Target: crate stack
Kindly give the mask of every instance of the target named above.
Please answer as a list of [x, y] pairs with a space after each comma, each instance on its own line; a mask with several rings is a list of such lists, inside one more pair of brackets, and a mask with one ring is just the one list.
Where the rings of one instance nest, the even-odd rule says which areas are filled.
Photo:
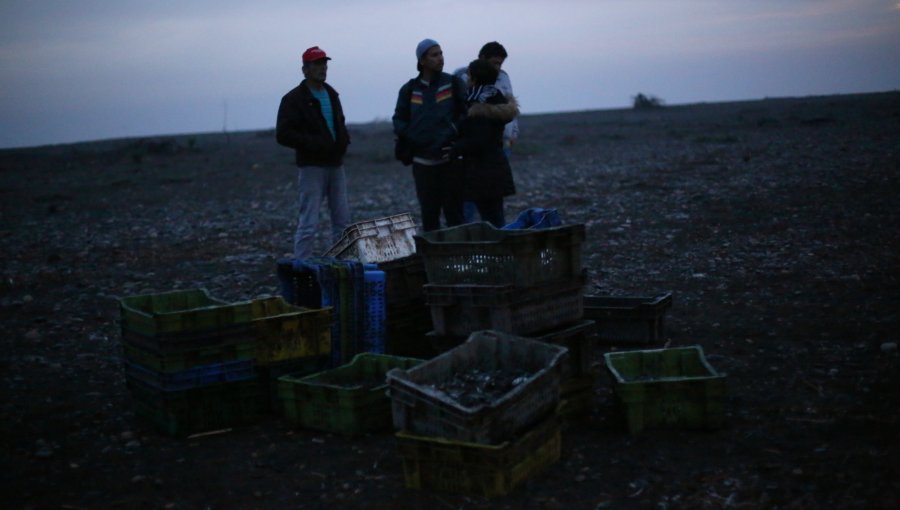
[[257, 376], [266, 396], [265, 404], [268, 410], [277, 414], [282, 413], [282, 407], [278, 398], [278, 378], [286, 374], [298, 376], [319, 372], [330, 364], [331, 342], [332, 308], [328, 307], [322, 308], [305, 308], [292, 305], [280, 297], [257, 298], [251, 302], [252, 326], [255, 337], [255, 355]]
[[291, 304], [311, 308], [331, 307], [332, 311], [331, 336], [331, 356], [329, 366], [333, 368], [350, 362], [355, 355], [362, 352], [384, 353], [385, 315], [384, 301], [385, 281], [384, 272], [372, 265], [350, 260], [342, 260], [332, 257], [319, 257], [305, 260], [283, 259], [277, 262], [277, 271], [283, 297]]
[[570, 360], [562, 367], [564, 376], [562, 387], [565, 404], [560, 411], [574, 414], [588, 409], [593, 397], [593, 376], [590, 370], [592, 355], [590, 336], [594, 323], [583, 320], [583, 288], [586, 280], [582, 266], [581, 249], [585, 234], [584, 225], [576, 224], [533, 230], [499, 230], [486, 223], [475, 223], [431, 232], [415, 237], [417, 250], [423, 259], [429, 283], [423, 287], [435, 330], [428, 337], [440, 349], [452, 348], [474, 331], [492, 329], [565, 346], [571, 350]]
[[430, 312], [425, 304], [422, 287], [427, 282], [421, 257], [415, 253], [415, 224], [410, 212], [359, 222], [346, 228], [341, 239], [324, 254], [342, 259], [357, 261], [367, 265], [373, 264], [376, 269], [384, 272], [384, 305], [385, 341], [383, 353], [408, 357], [430, 357], [434, 354], [424, 342], [424, 335], [432, 329]]
[[262, 389], [258, 383], [255, 370], [256, 343], [251, 321], [252, 309], [250, 302], [227, 303], [213, 298], [203, 289], [125, 297], [120, 302], [121, 326], [126, 382], [132, 396], [136, 415], [151, 422], [161, 431], [174, 436], [180, 436], [252, 422], [262, 411]]
[[425, 342], [425, 335], [433, 329], [430, 311], [426, 304], [423, 287], [428, 282], [422, 257], [417, 252], [403, 257], [377, 263], [378, 268], [384, 271], [386, 282], [385, 296], [386, 318], [386, 353], [400, 356], [430, 358], [436, 354], [431, 345]]
[[480, 331], [471, 335], [466, 342], [412, 368], [391, 370], [386, 374], [398, 451], [402, 461], [406, 487], [438, 490], [481, 496], [498, 496], [507, 494], [523, 482], [532, 478], [559, 460], [561, 451], [560, 426], [557, 411], [560, 400], [560, 365], [569, 354], [564, 347], [536, 341], [497, 331]]
[[161, 431], [178, 436], [252, 422], [262, 410], [276, 410], [277, 392], [274, 382], [284, 373], [307, 374], [319, 371], [328, 363], [331, 346], [331, 308], [310, 309], [292, 306], [279, 297], [268, 297], [233, 303], [212, 298], [204, 288], [128, 297], [120, 301], [123, 358], [127, 384], [132, 394], [137, 415], [154, 423]]

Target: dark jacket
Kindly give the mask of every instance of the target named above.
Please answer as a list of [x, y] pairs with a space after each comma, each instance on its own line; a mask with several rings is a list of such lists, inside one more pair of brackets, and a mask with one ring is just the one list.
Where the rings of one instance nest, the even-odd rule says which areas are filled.
[[393, 117], [394, 134], [405, 139], [412, 145], [413, 156], [431, 159], [441, 159], [442, 153], [441, 149], [450, 145], [459, 133], [459, 125], [465, 113], [465, 87], [459, 78], [446, 73], [442, 73], [427, 86], [418, 78], [411, 79], [400, 89]]
[[506, 98], [499, 92], [484, 103], [476, 102], [469, 103], [467, 116], [461, 126], [461, 133], [451, 152], [451, 157], [462, 156], [465, 170], [465, 199], [472, 201], [504, 197], [516, 193], [511, 167], [503, 149], [504, 126], [519, 114], [518, 104], [514, 97]]
[[333, 115], [333, 121], [336, 138], [332, 137], [322, 113], [319, 101], [314, 97], [306, 84], [304, 79], [300, 84], [283, 96], [278, 111], [276, 129], [276, 141], [281, 145], [295, 149], [296, 162], [298, 166], [340, 166], [350, 141], [341, 104], [337, 93], [327, 82], [324, 86], [330, 98]]

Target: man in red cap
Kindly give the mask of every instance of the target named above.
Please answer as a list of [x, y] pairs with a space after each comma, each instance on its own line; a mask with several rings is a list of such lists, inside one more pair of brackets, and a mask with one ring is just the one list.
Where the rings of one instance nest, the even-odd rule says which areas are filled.
[[302, 71], [305, 79], [282, 98], [277, 115], [276, 136], [278, 144], [295, 149], [295, 160], [299, 170], [298, 175], [300, 208], [297, 228], [294, 239], [294, 258], [305, 259], [313, 257], [313, 241], [323, 199], [327, 199], [330, 211], [331, 229], [331, 242], [337, 242], [350, 221], [343, 157], [350, 142], [338, 93], [329, 85], [325, 83], [329, 57], [317, 45], [306, 50], [302, 56]]

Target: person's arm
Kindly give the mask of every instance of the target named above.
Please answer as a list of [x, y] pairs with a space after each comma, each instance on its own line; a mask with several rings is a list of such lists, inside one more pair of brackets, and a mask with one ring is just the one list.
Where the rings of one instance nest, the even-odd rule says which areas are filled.
[[[508, 98], [514, 97], [511, 81], [507, 72], [501, 70], [498, 76], [496, 84], [497, 88]], [[517, 117], [505, 125], [504, 132], [504, 141], [511, 145], [517, 140], [519, 133], [518, 119]]]
[[466, 97], [467, 93], [467, 87], [459, 77], [453, 75], [452, 79], [453, 87], [453, 96], [455, 107], [453, 119], [453, 124], [456, 129], [457, 133], [459, 133], [462, 123], [465, 118], [467, 109]]
[[406, 138], [406, 132], [408, 128], [410, 120], [410, 106], [411, 86], [408, 82], [399, 91], [394, 113], [392, 120], [395, 135]]

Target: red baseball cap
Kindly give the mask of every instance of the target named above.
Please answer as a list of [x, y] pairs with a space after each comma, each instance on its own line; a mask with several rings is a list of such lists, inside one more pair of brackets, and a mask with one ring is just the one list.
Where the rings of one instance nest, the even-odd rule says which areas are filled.
[[302, 56], [302, 61], [304, 64], [318, 60], [324, 59], [331, 60], [331, 58], [327, 56], [325, 52], [317, 46], [313, 46], [305, 51]]

